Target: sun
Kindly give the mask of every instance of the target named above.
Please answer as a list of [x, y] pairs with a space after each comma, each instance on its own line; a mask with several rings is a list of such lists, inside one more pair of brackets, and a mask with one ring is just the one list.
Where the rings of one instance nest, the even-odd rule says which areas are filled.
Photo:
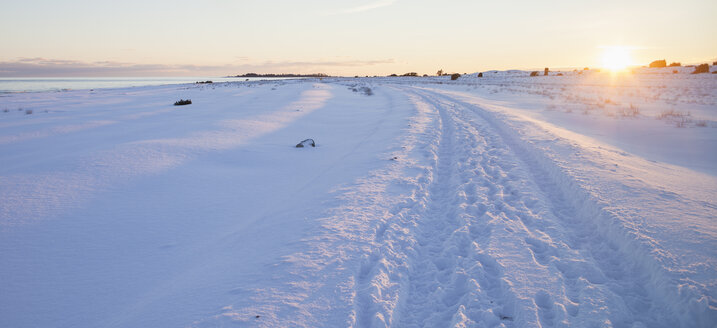
[[620, 46], [614, 46], [610, 47], [606, 47], [603, 53], [602, 58], [602, 67], [609, 70], [614, 71], [621, 71], [625, 69], [632, 64], [630, 53], [630, 49], [628, 47]]

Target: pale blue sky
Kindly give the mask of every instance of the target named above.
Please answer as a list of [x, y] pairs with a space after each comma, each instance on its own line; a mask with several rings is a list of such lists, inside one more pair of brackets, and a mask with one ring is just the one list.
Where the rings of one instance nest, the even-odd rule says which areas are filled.
[[692, 63], [717, 60], [717, 18], [717, 1], [698, 0], [672, 1], [479, 1], [371, 0], [365, 1], [325, 0], [281, 1], [229, 0], [127, 0], [121, 1], [91, 0], [30, 0], [16, 1], [0, 0], [0, 76], [95, 76], [222, 75], [252, 72], [320, 72], [345, 75], [380, 75], [413, 71], [432, 74], [441, 68], [449, 72], [472, 72], [491, 69], [600, 66], [602, 49], [609, 46], [630, 46], [634, 64], [645, 64], [654, 59]]

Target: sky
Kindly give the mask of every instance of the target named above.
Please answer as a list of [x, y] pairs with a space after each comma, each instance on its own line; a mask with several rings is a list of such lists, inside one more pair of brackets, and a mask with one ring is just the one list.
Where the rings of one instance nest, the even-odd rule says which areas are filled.
[[690, 64], [717, 61], [717, 0], [590, 1], [570, 0], [545, 1], [525, 0], [506, 1], [450, 0], [439, 1], [417, 0], [262, 0], [19, 0], [0, 0], [0, 77], [221, 76], [249, 73], [321, 73], [344, 76], [402, 74], [408, 72], [433, 75], [438, 70], [463, 73], [490, 70], [583, 67], [599, 67], [605, 50], [615, 46], [629, 49], [631, 64], [644, 65], [658, 58]]

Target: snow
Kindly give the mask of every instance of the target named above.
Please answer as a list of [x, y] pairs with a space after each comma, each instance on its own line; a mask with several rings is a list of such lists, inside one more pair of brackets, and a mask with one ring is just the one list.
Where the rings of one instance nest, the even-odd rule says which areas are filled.
[[[483, 79], [471, 74], [450, 82], [449, 77], [339, 78], [157, 86], [0, 95], [0, 327], [216, 327], [220, 326], [375, 327], [451, 326], [460, 327], [713, 327], [717, 322], [717, 146], [717, 78], [711, 74], [689, 75], [689, 68], [671, 69], [643, 69], [619, 77], [603, 71], [563, 72], [566, 76], [529, 77], [526, 71], [485, 72]], [[317, 147], [294, 148], [299, 141], [314, 138]], [[193, 99], [190, 106], [171, 106], [179, 99]]]

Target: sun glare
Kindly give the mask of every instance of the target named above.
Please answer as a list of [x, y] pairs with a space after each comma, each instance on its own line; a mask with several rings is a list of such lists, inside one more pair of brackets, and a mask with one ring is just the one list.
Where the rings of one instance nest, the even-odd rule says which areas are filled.
[[603, 68], [613, 71], [620, 71], [625, 69], [632, 64], [630, 54], [630, 49], [627, 47], [607, 47], [604, 51], [602, 59], [602, 64]]

